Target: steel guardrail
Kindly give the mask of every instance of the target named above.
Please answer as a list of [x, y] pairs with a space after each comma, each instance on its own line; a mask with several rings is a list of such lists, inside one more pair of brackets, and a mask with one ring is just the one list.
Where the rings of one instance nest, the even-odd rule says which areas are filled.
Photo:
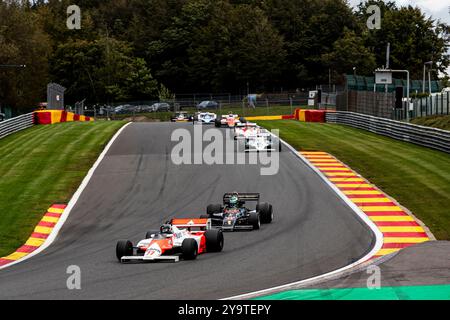
[[438, 150], [448, 153], [450, 153], [450, 131], [412, 124], [399, 121], [351, 112], [338, 111], [336, 112], [328, 112], [326, 115], [326, 121], [330, 123], [335, 123], [342, 124], [369, 131], [378, 134], [390, 137], [401, 141], [408, 142]]
[[1, 139], [11, 134], [28, 128], [33, 126], [34, 124], [34, 113], [30, 113], [22, 115], [0, 122], [0, 139]]

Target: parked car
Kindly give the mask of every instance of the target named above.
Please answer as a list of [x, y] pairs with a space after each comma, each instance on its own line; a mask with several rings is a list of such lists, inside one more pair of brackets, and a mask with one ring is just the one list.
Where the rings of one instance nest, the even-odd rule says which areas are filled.
[[197, 109], [199, 110], [204, 109], [217, 109], [219, 107], [219, 103], [215, 101], [202, 101], [197, 105]]
[[153, 106], [147, 105], [140, 105], [138, 106], [137, 107], [137, 112], [143, 113], [147, 113], [154, 112], [155, 110]]
[[127, 104], [125, 105], [120, 105], [114, 108], [114, 112], [117, 114], [129, 114], [134, 113], [132, 112], [136, 110], [136, 106], [131, 105]]
[[169, 112], [170, 110], [170, 104], [168, 103], [156, 103], [152, 105], [152, 107], [154, 110], [154, 112]]

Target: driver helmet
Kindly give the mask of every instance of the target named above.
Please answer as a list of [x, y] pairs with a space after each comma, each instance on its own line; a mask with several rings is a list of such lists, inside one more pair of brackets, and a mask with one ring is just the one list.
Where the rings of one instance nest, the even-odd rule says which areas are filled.
[[237, 192], [234, 192], [230, 198], [229, 202], [231, 207], [236, 207], [238, 205], [239, 197]]
[[163, 234], [168, 234], [172, 233], [172, 226], [169, 224], [165, 224], [161, 226], [160, 231]]

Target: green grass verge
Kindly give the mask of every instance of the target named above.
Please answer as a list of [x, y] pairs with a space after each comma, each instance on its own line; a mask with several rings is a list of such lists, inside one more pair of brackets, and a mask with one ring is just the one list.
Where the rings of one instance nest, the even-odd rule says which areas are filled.
[[67, 203], [81, 182], [84, 177], [112, 136], [125, 123], [120, 121], [100, 121], [96, 122], [77, 122], [33, 127], [0, 140], [0, 258], [12, 252], [22, 245], [27, 239], [48, 208], [55, 203]]
[[450, 212], [448, 208], [450, 201], [450, 155], [445, 153], [384, 137], [365, 131], [341, 125], [310, 123], [304, 123], [292, 120], [283, 121], [258, 121], [259, 124], [269, 129], [280, 129], [280, 137], [299, 150], [315, 151], [316, 150], [329, 152], [341, 160], [409, 209], [430, 228], [438, 240], [450, 240]]
[[419, 125], [428, 126], [432, 127], [446, 130], [450, 130], [450, 115], [446, 115], [444, 116], [432, 116], [416, 118], [411, 120], [411, 123]]

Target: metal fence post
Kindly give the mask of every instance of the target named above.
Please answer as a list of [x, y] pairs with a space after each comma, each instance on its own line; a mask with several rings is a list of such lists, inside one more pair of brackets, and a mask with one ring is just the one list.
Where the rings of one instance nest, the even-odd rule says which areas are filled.
[[421, 117], [423, 113], [422, 99], [420, 99], [422, 98], [418, 99], [418, 108], [419, 116]]
[[450, 92], [448, 90], [447, 92], [447, 114], [449, 114], [450, 112], [449, 108], [450, 110], [450, 108], [448, 104], [449, 104], [449, 102], [450, 94], [449, 96]]

